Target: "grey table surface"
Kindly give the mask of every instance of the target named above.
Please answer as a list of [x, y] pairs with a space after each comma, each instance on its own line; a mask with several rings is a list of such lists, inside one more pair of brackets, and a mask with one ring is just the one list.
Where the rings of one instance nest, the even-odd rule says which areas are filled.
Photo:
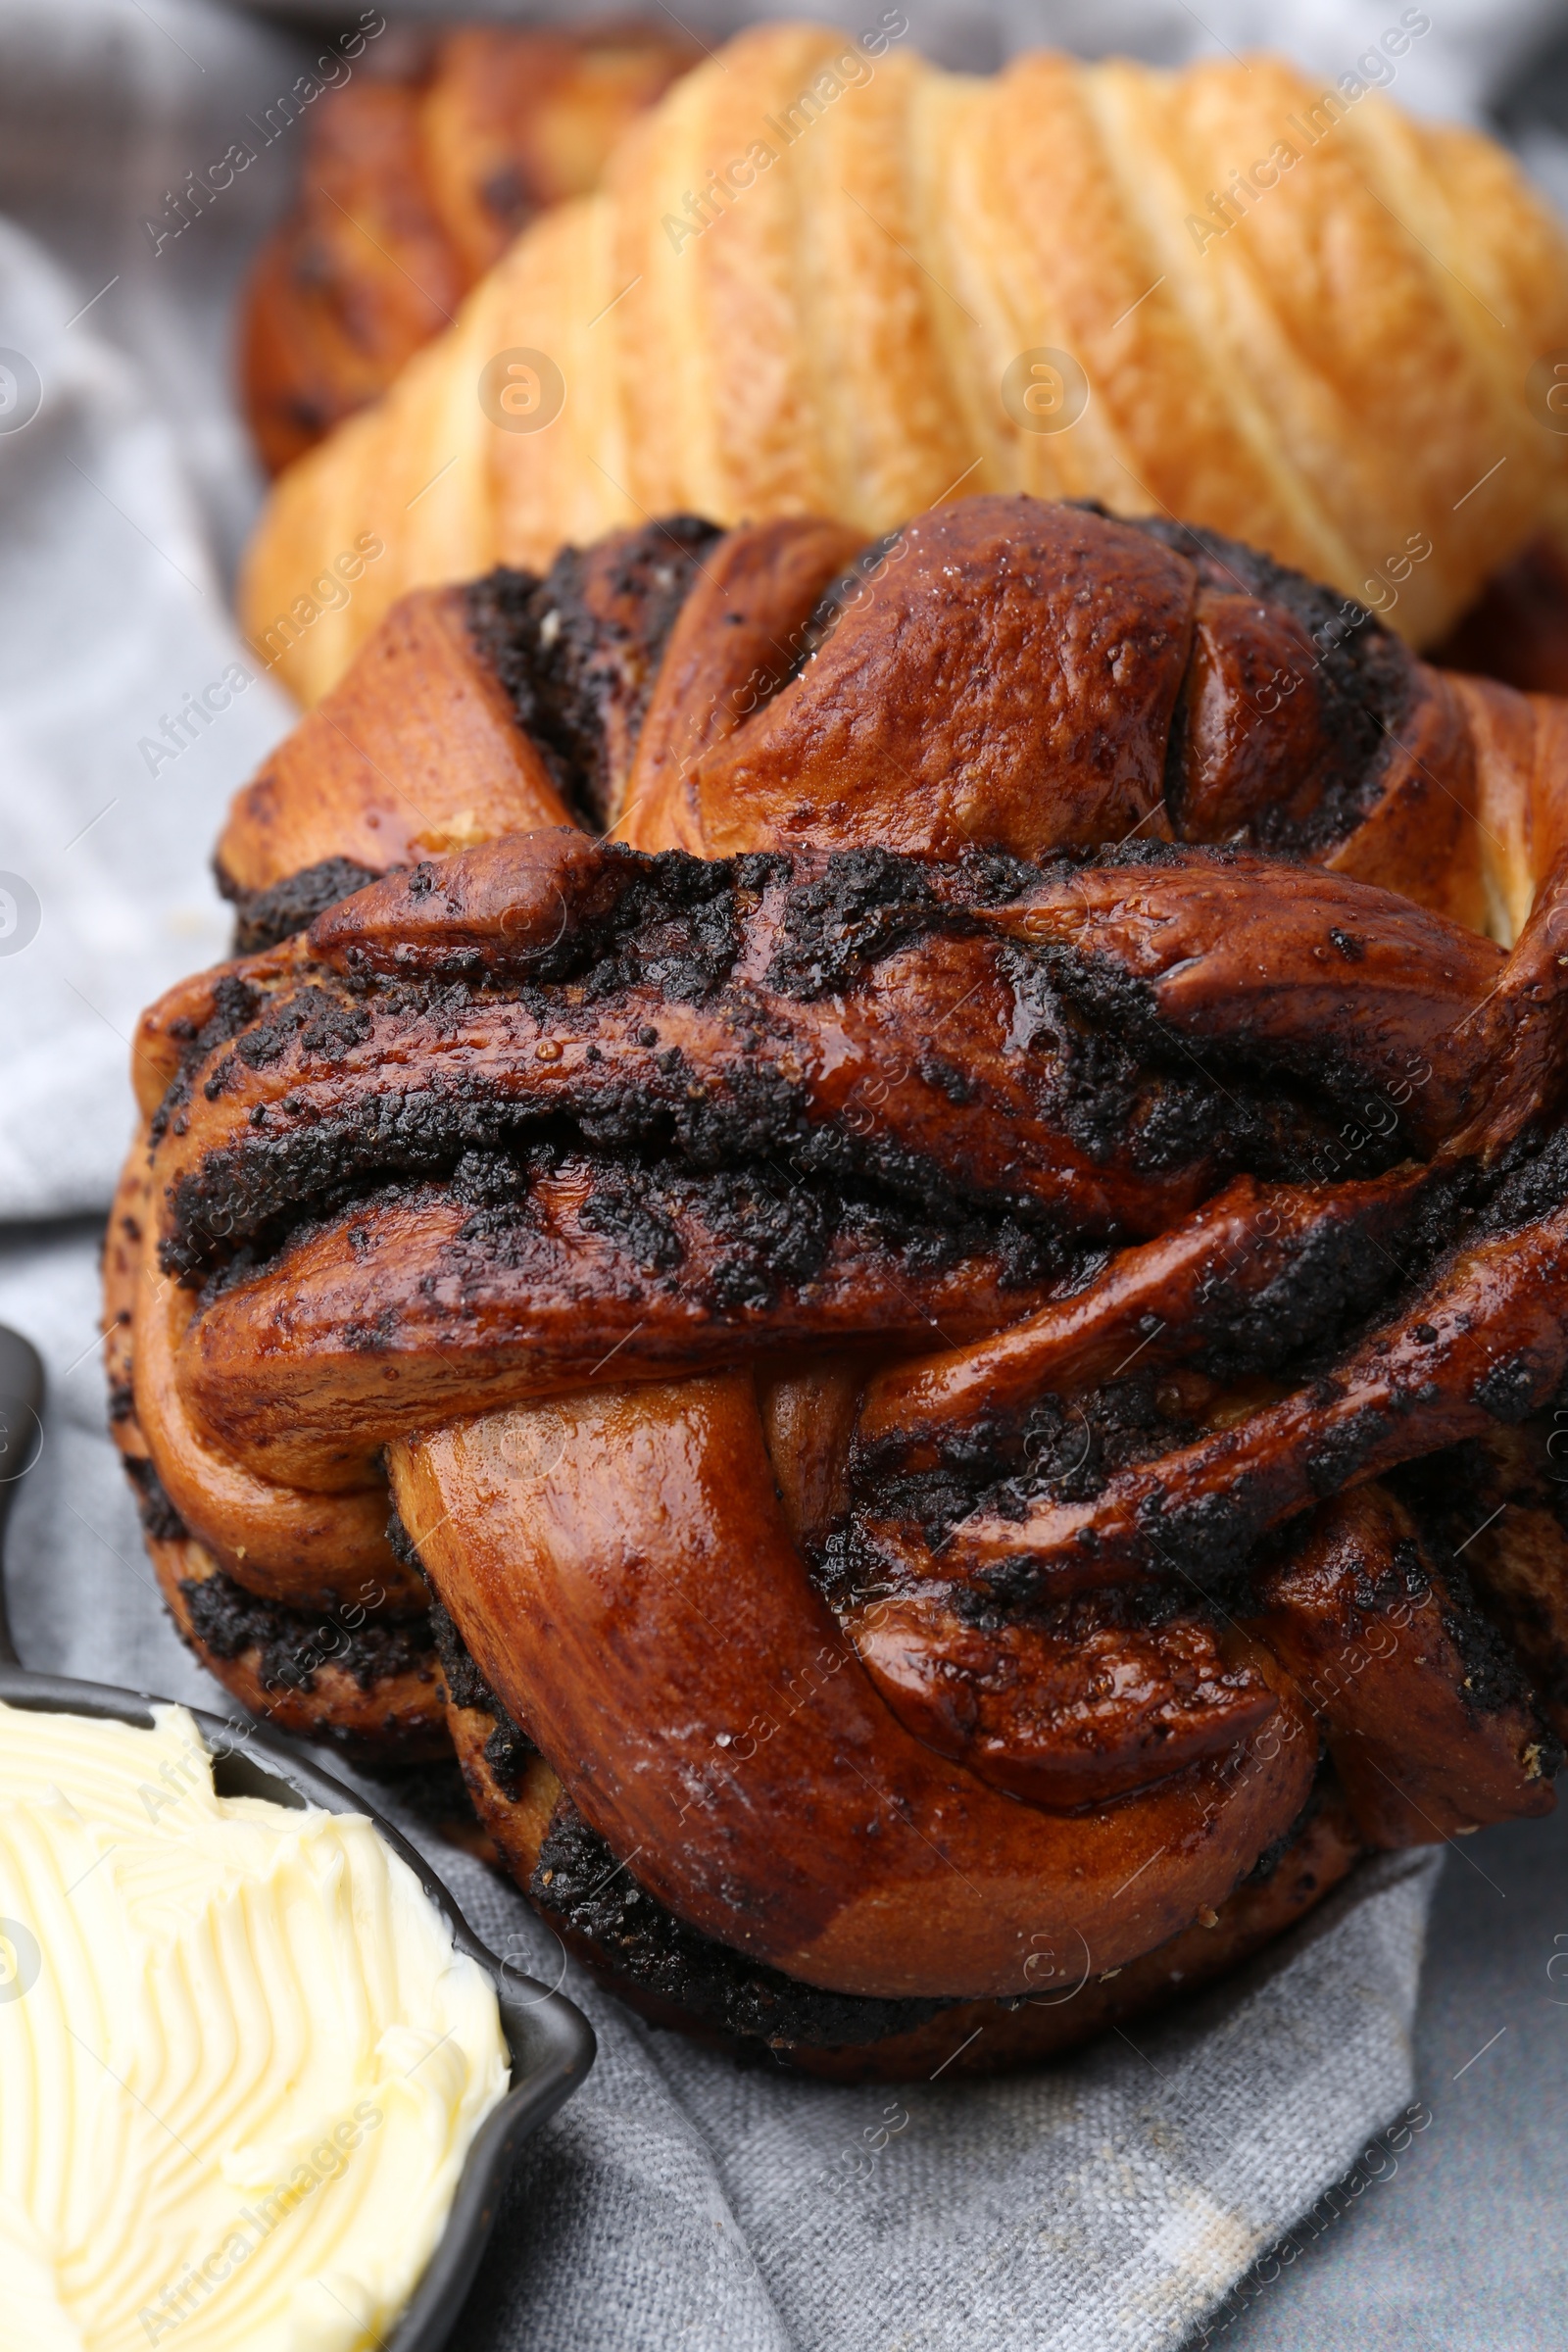
[[1494, 1827], [1451, 1847], [1433, 1908], [1416, 2029], [1417, 2083], [1432, 2123], [1336, 2220], [1320, 2216], [1320, 2232], [1245, 2305], [1222, 2310], [1199, 2339], [1237, 2352], [1537, 2352], [1568, 2341], [1568, 1809], [1545, 1821]]

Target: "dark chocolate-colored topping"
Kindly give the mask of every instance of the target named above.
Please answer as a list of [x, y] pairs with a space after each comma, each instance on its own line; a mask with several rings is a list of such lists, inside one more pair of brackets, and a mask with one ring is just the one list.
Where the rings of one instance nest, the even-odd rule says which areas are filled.
[[122, 1456], [122, 1464], [136, 1496], [138, 1511], [145, 1534], [154, 1542], [177, 1542], [186, 1539], [188, 1531], [163, 1486], [153, 1462], [148, 1457]]
[[507, 1798], [515, 1798], [522, 1769], [537, 1750], [495, 1694], [466, 1645], [453, 1618], [439, 1601], [432, 1602], [429, 1623], [451, 1704], [460, 1708], [485, 1713], [496, 1724], [484, 1746], [483, 1757], [492, 1777]]
[[[526, 1152], [537, 1138], [573, 1135], [590, 1151], [658, 1157], [675, 1170], [725, 1171], [769, 1195], [785, 1172], [830, 1196], [776, 1228], [793, 1252], [801, 1215], [833, 1228], [838, 1196], [879, 1214], [915, 1209], [920, 1223], [955, 1242], [987, 1228], [1004, 1250], [1034, 1218], [1014, 1201], [958, 1200], [940, 1166], [862, 1117], [819, 1116], [789, 1067], [788, 1005], [860, 987], [917, 935], [968, 936], [979, 908], [1032, 871], [1014, 859], [976, 859], [943, 870], [939, 900], [926, 862], [874, 850], [833, 853], [819, 873], [788, 889], [770, 998], [730, 979], [760, 895], [793, 871], [779, 854], [710, 862], [670, 851], [652, 858], [612, 849], [599, 854], [616, 888], [593, 922], [568, 919], [543, 977], [515, 987], [531, 1013], [590, 1042], [581, 1072], [535, 1103], [472, 1067], [462, 1080], [387, 1099], [362, 1088], [305, 1121], [269, 1116], [177, 1181], [172, 1226], [161, 1246], [164, 1268], [188, 1280], [228, 1262], [241, 1243], [265, 1257], [303, 1216], [326, 1214], [397, 1178], [448, 1176], [466, 1155]], [[1327, 1057], [1298, 1083], [1216, 1046], [1199, 1060], [1153, 1019], [1144, 984], [1065, 948], [1015, 946], [1000, 952], [1018, 1004], [1018, 1046], [1042, 1048], [1032, 1079], [1043, 1108], [1095, 1162], [1120, 1156], [1153, 1174], [1210, 1155], [1215, 1167], [1298, 1179], [1315, 1175], [1341, 1125], [1332, 1103], [1358, 1076]], [[427, 1036], [464, 1011], [486, 975], [476, 950], [461, 976], [407, 981], [357, 970], [274, 999], [203, 1082], [215, 1101], [242, 1068], [264, 1069], [295, 1050], [330, 1060], [344, 1057], [379, 1019]], [[595, 1023], [616, 1019], [616, 999], [638, 990], [664, 1003], [709, 1004], [723, 1029], [722, 1057], [699, 1072], [647, 1026], [641, 1067], [619, 1052], [613, 1077], [592, 1042]], [[972, 1078], [950, 1057], [926, 1055], [919, 1074], [956, 1103], [971, 1100]], [[1369, 1175], [1399, 1154], [1397, 1130], [1361, 1146], [1358, 1168]], [[165, 1123], [189, 1097], [189, 1072], [177, 1079], [158, 1116]], [[191, 1042], [191, 1069], [205, 1043], [234, 1035], [226, 1017]], [[1115, 862], [1152, 862], [1128, 850]]]
[[235, 905], [233, 953], [237, 956], [261, 953], [307, 928], [318, 915], [377, 878], [376, 871], [344, 857], [334, 857], [309, 866], [262, 891], [242, 891], [225, 872], [220, 862], [215, 863], [215, 873], [221, 895]]
[[502, 566], [471, 584], [467, 591], [469, 631], [512, 701], [518, 722], [544, 753], [563, 795], [587, 823], [600, 830], [611, 820], [607, 745], [612, 710], [629, 743], [635, 743], [667, 639], [695, 578], [704, 552], [720, 534], [716, 526], [692, 515], [674, 514], [615, 541], [608, 571], [603, 550], [565, 548], [543, 577]]
[[388, 1545], [400, 1564], [416, 1572], [428, 1582], [425, 1571], [417, 1550], [394, 1503], [390, 1508], [385, 1534]]
[[639, 1886], [564, 1797], [555, 1810], [527, 1888], [531, 1902], [564, 1937], [584, 1946], [637, 1991], [676, 2006], [701, 2025], [735, 2036], [830, 2047], [866, 2044], [913, 2030], [954, 2003], [935, 1999], [893, 2000], [836, 1993], [809, 1986], [711, 1939], [683, 1922]]
[[315, 1690], [317, 1670], [331, 1664], [344, 1670], [366, 1691], [384, 1680], [413, 1673], [428, 1674], [436, 1647], [428, 1617], [416, 1616], [377, 1622], [368, 1617], [357, 1629], [343, 1626], [336, 1617], [312, 1615], [253, 1593], [220, 1570], [202, 1580], [179, 1580], [196, 1639], [219, 1659], [229, 1660], [255, 1652], [260, 1681], [302, 1691]]

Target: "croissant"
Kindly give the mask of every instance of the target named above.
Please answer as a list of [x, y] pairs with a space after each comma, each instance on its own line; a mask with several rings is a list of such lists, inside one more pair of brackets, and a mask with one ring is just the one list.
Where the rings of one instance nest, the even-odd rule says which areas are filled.
[[1214, 532], [1017, 496], [952, 501], [873, 545], [805, 517], [722, 531], [687, 516], [407, 601], [235, 804], [219, 850], [242, 953], [163, 998], [136, 1033], [143, 1136], [128, 1159], [107, 1258], [112, 1409], [169, 1605], [197, 1653], [243, 1704], [386, 1758], [455, 1749], [493, 1844], [562, 1939], [651, 2016], [843, 2079], [1003, 2065], [1058, 2048], [1231, 1964], [1303, 1914], [1360, 1855], [1547, 1811], [1568, 1722], [1568, 1559], [1551, 1456], [1568, 1356], [1565, 706], [1426, 667], [1377, 616]]
[[263, 244], [250, 271], [240, 313], [240, 380], [243, 405], [265, 463], [275, 473], [389, 386], [405, 362], [450, 319], [464, 296], [537, 211], [594, 188], [618, 132], [697, 58], [698, 49], [648, 24], [599, 24], [576, 31], [475, 24], [423, 41], [403, 32], [395, 57], [368, 51], [360, 75], [326, 97], [302, 129], [305, 151], [294, 207]]
[[[1353, 76], [1325, 93], [1274, 58], [1201, 64], [1177, 73], [1036, 53], [989, 80], [940, 73], [897, 44], [895, 10], [865, 46], [820, 26], [774, 24], [745, 33], [673, 87], [614, 152], [604, 192], [557, 209], [525, 232], [378, 407], [344, 427], [276, 485], [248, 556], [241, 607], [252, 644], [308, 705], [329, 688], [395, 601], [412, 588], [547, 563], [559, 547], [686, 508], [725, 522], [819, 513], [869, 538], [960, 489], [1097, 498], [1116, 513], [1165, 512], [1234, 535], [1387, 612], [1412, 644], [1431, 643], [1459, 618], [1494, 568], [1568, 514], [1565, 450], [1539, 376], [1568, 340], [1568, 256], [1561, 233], [1502, 152], [1481, 136], [1412, 122]], [[385, 550], [349, 594], [332, 568], [367, 534]]]

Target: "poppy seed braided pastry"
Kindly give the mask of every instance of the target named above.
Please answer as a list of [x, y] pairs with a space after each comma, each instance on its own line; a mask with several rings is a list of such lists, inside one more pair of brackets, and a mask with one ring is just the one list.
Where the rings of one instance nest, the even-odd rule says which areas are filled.
[[940, 507], [870, 549], [806, 518], [724, 533], [682, 517], [516, 572], [412, 598], [236, 802], [219, 851], [243, 952], [144, 1015], [134, 1063], [144, 1118], [109, 1257], [122, 1444], [168, 1518], [149, 1530], [186, 1638], [247, 1701], [295, 1629], [375, 1584], [374, 1627], [422, 1633], [288, 1685], [289, 1721], [395, 1749], [428, 1740], [427, 1676], [494, 1844], [563, 1939], [652, 2015], [840, 2076], [911, 2072], [976, 2036], [964, 2067], [1037, 2056], [1229, 1965], [1299, 1916], [1370, 1846], [1400, 1846], [1548, 1809], [1568, 1720], [1568, 1558], [1551, 1449], [1568, 1358], [1563, 706], [1425, 667], [1368, 613], [1215, 535], [1016, 497]]

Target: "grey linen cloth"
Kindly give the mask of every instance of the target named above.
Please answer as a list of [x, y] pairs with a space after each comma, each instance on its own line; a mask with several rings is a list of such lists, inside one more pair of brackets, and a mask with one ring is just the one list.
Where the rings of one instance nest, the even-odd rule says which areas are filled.
[[[172, 978], [222, 954], [228, 928], [206, 864], [227, 796], [290, 723], [291, 710], [233, 632], [224, 586], [260, 487], [226, 390], [230, 301], [242, 258], [286, 196], [294, 162], [283, 137], [158, 254], [144, 224], [188, 171], [208, 163], [309, 66], [315, 45], [279, 25], [187, 0], [77, 0], [48, 16], [0, 0], [0, 1315], [36, 1339], [51, 1376], [41, 1451], [16, 1511], [10, 1580], [18, 1643], [30, 1665], [221, 1705], [164, 1619], [106, 1433], [96, 1331], [96, 1231], [129, 1129], [127, 1067], [136, 1010]], [[987, 2351], [1011, 2343], [1098, 2352], [1176, 2346], [1212, 2312], [1238, 2344], [1250, 2325], [1228, 2293], [1334, 2182], [1379, 2173], [1421, 2125], [1411, 2036], [1437, 1856], [1393, 1856], [1359, 1872], [1304, 1927], [1221, 1988], [1054, 2067], [1013, 2079], [845, 2089], [792, 2081], [649, 2030], [584, 1981], [510, 1887], [404, 1814], [479, 1931], [496, 1949], [583, 2001], [601, 2036], [594, 2076], [520, 2163], [457, 2342], [556, 2352]], [[989, 14], [911, 6], [915, 40], [955, 62], [987, 65], [1025, 38], [1133, 47], [1160, 60], [1271, 37], [1328, 74], [1393, 19], [1382, 6], [1288, 9], [1117, 5], [1031, 13], [1017, 0]], [[1404, 98], [1461, 113], [1518, 65], [1552, 12], [1467, 0], [1406, 61]], [[226, 678], [228, 706], [172, 760], [145, 748], [193, 695]], [[1530, 159], [1546, 180], [1566, 185], [1560, 147], [1540, 132]], [[1329, 2341], [1293, 2335], [1283, 2289], [1271, 2308], [1269, 2342]]]

